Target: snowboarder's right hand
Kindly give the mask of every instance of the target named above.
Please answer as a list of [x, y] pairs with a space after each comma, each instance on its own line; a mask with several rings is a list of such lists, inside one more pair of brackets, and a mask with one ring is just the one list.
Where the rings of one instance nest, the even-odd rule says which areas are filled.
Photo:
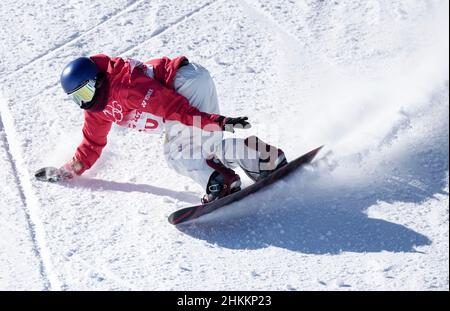
[[63, 167], [59, 168], [60, 169], [53, 167], [45, 167], [36, 171], [35, 176], [37, 180], [42, 181], [53, 182], [57, 182], [67, 180], [73, 178], [73, 175], [69, 172]]
[[50, 167], [45, 167], [38, 170], [35, 174], [36, 179], [41, 181], [54, 182], [65, 181], [71, 179], [76, 175], [80, 175], [83, 171], [83, 164], [79, 161], [74, 158], [60, 168]]
[[242, 129], [246, 129], [251, 128], [251, 124], [247, 121], [249, 117], [238, 117], [234, 118], [228, 117], [224, 117], [222, 116], [219, 120], [223, 130], [226, 131], [233, 133], [235, 132], [234, 129], [237, 128]]

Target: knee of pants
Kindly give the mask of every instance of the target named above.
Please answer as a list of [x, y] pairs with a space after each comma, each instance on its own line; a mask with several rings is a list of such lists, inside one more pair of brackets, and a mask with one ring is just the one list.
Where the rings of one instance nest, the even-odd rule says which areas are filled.
[[166, 160], [169, 166], [179, 174], [190, 178], [198, 184], [204, 189], [205, 189], [208, 183], [209, 179], [211, 175], [214, 171], [211, 167], [208, 166], [205, 160], [201, 159], [193, 160], [195, 159], [182, 159], [178, 160], [170, 157], [171, 156], [166, 156]]
[[218, 147], [217, 153], [219, 157], [223, 164], [231, 168], [235, 168], [239, 166], [247, 170], [253, 171], [257, 171], [259, 164], [259, 156], [257, 151], [249, 148], [245, 144], [244, 139], [236, 138], [227, 138], [222, 140], [222, 143]]
[[175, 90], [189, 100], [190, 105], [204, 112], [220, 114], [218, 102], [217, 93], [214, 82], [208, 71], [203, 67], [195, 63], [191, 63], [188, 65], [183, 67], [178, 70], [174, 81]]

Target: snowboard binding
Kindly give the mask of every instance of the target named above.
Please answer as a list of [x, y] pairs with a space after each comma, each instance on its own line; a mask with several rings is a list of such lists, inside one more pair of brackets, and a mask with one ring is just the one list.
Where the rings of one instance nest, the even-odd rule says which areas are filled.
[[241, 181], [239, 176], [231, 169], [225, 167], [219, 160], [215, 159], [211, 159], [206, 161], [209, 166], [215, 170], [211, 175], [206, 189], [206, 193], [200, 201], [204, 204], [209, 203], [241, 190]]

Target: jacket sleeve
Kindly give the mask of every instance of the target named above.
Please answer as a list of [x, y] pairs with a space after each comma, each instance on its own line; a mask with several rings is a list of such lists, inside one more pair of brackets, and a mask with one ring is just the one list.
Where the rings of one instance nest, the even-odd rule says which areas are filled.
[[85, 116], [84, 125], [82, 130], [83, 136], [83, 140], [75, 152], [74, 159], [82, 163], [82, 167], [75, 171], [76, 175], [81, 175], [86, 170], [90, 168], [97, 160], [100, 156], [104, 147], [107, 145], [107, 136], [112, 126], [112, 122], [104, 119], [98, 113], [94, 113], [86, 111]]
[[[175, 91], [164, 86], [160, 83], [154, 80], [153, 80], [150, 86], [150, 90], [148, 88], [141, 90], [138, 88], [130, 88], [127, 101], [141, 107], [146, 107], [142, 110], [163, 118], [166, 121], [177, 121], [188, 126], [194, 126], [210, 132], [217, 131], [222, 131], [222, 126], [221, 122], [223, 118], [217, 114], [210, 114], [202, 111], [190, 105], [188, 100], [183, 96], [179, 94]], [[143, 98], [142, 94], [149, 94], [149, 91], [152, 95], [146, 95], [143, 102], [136, 102], [138, 98]]]

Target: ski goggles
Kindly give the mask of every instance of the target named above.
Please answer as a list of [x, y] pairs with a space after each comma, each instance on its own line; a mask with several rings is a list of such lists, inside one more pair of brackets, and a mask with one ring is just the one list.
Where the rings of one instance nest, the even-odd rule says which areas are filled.
[[82, 108], [84, 103], [86, 103], [90, 102], [93, 98], [95, 94], [95, 87], [96, 81], [94, 80], [88, 80], [87, 82], [80, 87], [74, 91], [68, 94], [77, 105]]

